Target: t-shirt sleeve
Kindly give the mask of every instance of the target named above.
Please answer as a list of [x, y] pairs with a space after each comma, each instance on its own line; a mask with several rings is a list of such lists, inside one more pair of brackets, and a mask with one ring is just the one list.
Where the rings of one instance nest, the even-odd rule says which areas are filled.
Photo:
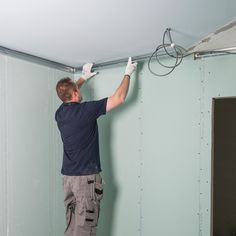
[[100, 116], [104, 114], [106, 114], [106, 110], [107, 100], [109, 98], [105, 98], [100, 100], [95, 101], [85, 102], [84, 105], [84, 112], [86, 112], [89, 117], [87, 118], [92, 119], [96, 119]]

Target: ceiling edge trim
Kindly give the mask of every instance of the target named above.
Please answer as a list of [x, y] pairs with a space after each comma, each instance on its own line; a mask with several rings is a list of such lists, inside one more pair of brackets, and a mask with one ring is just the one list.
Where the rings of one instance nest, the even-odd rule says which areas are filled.
[[[69, 66], [64, 64], [60, 63], [40, 57], [36, 56], [26, 53], [14, 50], [1, 46], [0, 47], [0, 53], [5, 55], [14, 57], [27, 61], [57, 69], [66, 72], [74, 74], [79, 72], [82, 71], [82, 66], [76, 67]], [[222, 55], [232, 54], [236, 54], [235, 52], [230, 52], [226, 50], [217, 50], [219, 51], [198, 52], [194, 52], [194, 59], [198, 59], [204, 57], [210, 57]], [[128, 56], [120, 59], [102, 62], [100, 63], [96, 63], [93, 65], [93, 69], [97, 69], [103, 67], [109, 67], [120, 64], [126, 64], [128, 60]], [[136, 56], [132, 56], [132, 61], [134, 61], [138, 62], [148, 60], [153, 53], [148, 53]], [[165, 54], [161, 55], [159, 56], [165, 56]]]
[[71, 73], [73, 73], [75, 72], [75, 68], [67, 65], [50, 60], [40, 57], [36, 56], [26, 53], [15, 50], [10, 49], [2, 46], [0, 46], [0, 53], [10, 56], [14, 57], [27, 61], [39, 64], [44, 66], [48, 66], [59, 70]]
[[[99, 63], [94, 63], [93, 68], [94, 69], [100, 68], [103, 67], [110, 67], [114, 65], [122, 64], [126, 64], [128, 60], [128, 57], [123, 58], [109, 61], [107, 61]], [[132, 61], [137, 61], [135, 62], [142, 61], [149, 59], [152, 54], [153, 53], [148, 53], [144, 54], [136, 56], [132, 56]], [[82, 66], [78, 67], [75, 68], [75, 73], [81, 71], [82, 71]]]

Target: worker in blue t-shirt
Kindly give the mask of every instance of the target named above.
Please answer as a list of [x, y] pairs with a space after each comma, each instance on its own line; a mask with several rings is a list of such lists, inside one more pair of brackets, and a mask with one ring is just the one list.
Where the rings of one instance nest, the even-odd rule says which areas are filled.
[[57, 95], [63, 102], [56, 112], [55, 117], [58, 127], [60, 131], [63, 144], [63, 162], [61, 172], [63, 176], [63, 187], [65, 195], [64, 201], [66, 208], [66, 216], [67, 224], [65, 232], [65, 236], [96, 236], [96, 228], [98, 221], [100, 206], [100, 201], [103, 195], [103, 181], [100, 175], [101, 169], [99, 153], [99, 146], [98, 133], [97, 118], [107, 112], [124, 103], [126, 97], [129, 89], [130, 77], [137, 65], [129, 58], [125, 71], [123, 80], [112, 96], [97, 101], [81, 102], [82, 99], [80, 89], [84, 82], [95, 75], [97, 73], [91, 71], [93, 64], [89, 63], [84, 65], [80, 79], [76, 82], [69, 78], [64, 78], [59, 81], [56, 86]]

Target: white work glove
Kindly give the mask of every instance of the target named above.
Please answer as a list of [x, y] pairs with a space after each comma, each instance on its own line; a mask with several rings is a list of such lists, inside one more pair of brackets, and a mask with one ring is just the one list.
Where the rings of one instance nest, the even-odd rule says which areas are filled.
[[91, 69], [93, 65], [93, 63], [87, 63], [83, 65], [82, 73], [81, 78], [85, 80], [85, 81], [97, 74], [97, 72], [91, 72]]
[[127, 75], [131, 76], [131, 75], [134, 71], [137, 65], [137, 63], [136, 62], [132, 62], [132, 61], [131, 57], [129, 57], [127, 65], [125, 71], [125, 75]]

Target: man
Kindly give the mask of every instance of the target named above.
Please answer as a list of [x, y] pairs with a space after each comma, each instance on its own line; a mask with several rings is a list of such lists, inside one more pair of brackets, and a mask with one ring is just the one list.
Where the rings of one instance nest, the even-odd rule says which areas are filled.
[[69, 78], [63, 78], [57, 83], [56, 90], [59, 97], [63, 102], [56, 112], [55, 117], [58, 127], [60, 131], [64, 149], [62, 169], [61, 172], [63, 176], [63, 187], [65, 195], [64, 202], [67, 210], [66, 211], [67, 226], [65, 232], [65, 236], [96, 236], [96, 228], [98, 221], [100, 206], [100, 201], [103, 195], [103, 181], [100, 175], [101, 169], [99, 153], [97, 118], [107, 112], [124, 103], [126, 97], [129, 89], [130, 77], [136, 67], [137, 63], [133, 63], [129, 57], [125, 71], [123, 80], [113, 95], [107, 98], [96, 101], [86, 102], [80, 103], [82, 99], [80, 89], [84, 82], [96, 74], [91, 72], [92, 64], [90, 63], [84, 65], [81, 78], [76, 83]]

